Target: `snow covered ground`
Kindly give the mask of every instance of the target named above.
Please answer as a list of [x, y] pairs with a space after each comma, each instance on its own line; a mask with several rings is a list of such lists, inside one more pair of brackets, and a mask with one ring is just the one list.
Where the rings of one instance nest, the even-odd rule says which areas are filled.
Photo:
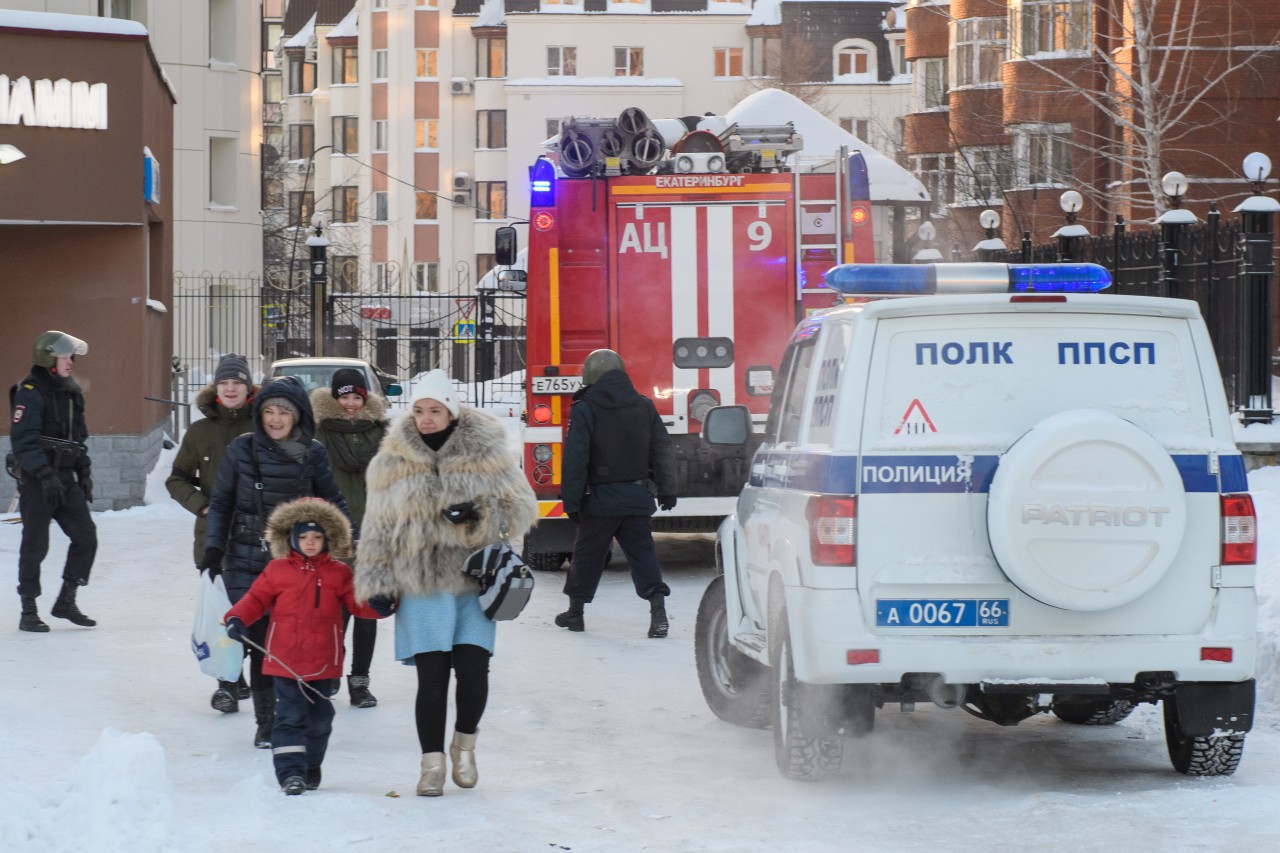
[[[701, 699], [694, 667], [692, 629], [697, 602], [712, 573], [709, 537], [665, 537], [660, 546], [673, 588], [671, 638], [646, 640], [647, 607], [634, 596], [626, 572], [609, 571], [583, 635], [568, 634], [551, 623], [563, 603], [557, 576], [542, 574], [527, 613], [500, 628], [489, 705], [479, 740], [480, 784], [469, 792], [448, 785], [442, 799], [414, 797], [419, 758], [412, 720], [413, 672], [391, 660], [392, 625], [383, 622], [372, 676], [379, 707], [353, 710], [342, 693], [322, 789], [286, 798], [275, 785], [269, 753], [251, 748], [252, 714], [219, 715], [207, 706], [214, 682], [199, 672], [188, 643], [195, 581], [190, 561], [190, 517], [163, 496], [146, 508], [95, 514], [102, 542], [92, 581], [79, 600], [100, 626], [83, 630], [47, 616], [66, 542], [56, 531], [40, 606], [54, 630], [42, 635], [19, 633], [16, 595], [0, 600], [0, 851], [228, 851], [249, 844], [270, 851], [767, 851], [933, 851], [940, 849], [1207, 851], [1280, 849], [1280, 751], [1278, 655], [1280, 648], [1280, 468], [1249, 476], [1261, 519], [1259, 713], [1239, 771], [1229, 778], [1195, 779], [1173, 773], [1166, 756], [1159, 707], [1144, 706], [1116, 727], [1079, 728], [1044, 715], [1007, 730], [954, 711], [920, 707], [911, 715], [886, 707], [869, 737], [849, 744], [843, 774], [819, 785], [784, 781], [774, 770], [769, 732], [735, 728], [714, 718]], [[0, 523], [0, 558], [6, 591], [14, 587], [20, 526]]]

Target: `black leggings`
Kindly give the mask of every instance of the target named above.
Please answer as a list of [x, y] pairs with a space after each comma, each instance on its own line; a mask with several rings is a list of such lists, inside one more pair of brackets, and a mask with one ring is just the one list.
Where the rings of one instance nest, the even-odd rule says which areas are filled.
[[488, 669], [490, 653], [482, 647], [468, 644], [454, 645], [452, 652], [435, 652], [421, 653], [414, 656], [418, 679], [418, 689], [415, 706], [415, 719], [422, 753], [444, 752], [449, 681], [451, 668], [457, 675], [455, 731], [465, 734], [474, 734], [485, 709], [488, 692]]
[[[377, 638], [377, 621], [372, 619], [365, 619], [356, 617], [350, 631], [352, 652], [351, 657], [350, 675], [357, 676], [368, 676]], [[348, 633], [348, 624], [352, 617], [350, 613], [343, 608], [343, 626], [344, 636]]]

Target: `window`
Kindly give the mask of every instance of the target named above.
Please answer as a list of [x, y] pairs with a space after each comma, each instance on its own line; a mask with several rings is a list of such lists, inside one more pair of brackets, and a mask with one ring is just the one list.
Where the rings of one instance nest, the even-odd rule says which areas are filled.
[[385, 292], [388, 288], [388, 283], [386, 263], [374, 263], [372, 269], [373, 289], [378, 292]]
[[479, 281], [497, 266], [496, 261], [496, 256], [492, 253], [476, 254], [476, 280]]
[[1027, 125], [1010, 129], [1013, 139], [1015, 160], [1018, 167], [1018, 183], [1025, 186], [1063, 184], [1069, 180], [1072, 172], [1071, 128], [1069, 124]]
[[233, 207], [236, 203], [236, 179], [237, 139], [233, 137], [210, 137], [209, 142], [209, 205], [221, 207]]
[[378, 191], [373, 194], [374, 221], [379, 222], [384, 222], [388, 221], [388, 193], [385, 191]]
[[358, 83], [357, 69], [358, 59], [357, 47], [351, 46], [349, 47], [335, 47], [332, 51], [332, 85], [346, 85]]
[[415, 220], [422, 221], [432, 221], [437, 219], [438, 198], [435, 194], [430, 192], [419, 191], [415, 193]]
[[437, 262], [418, 262], [413, 265], [412, 277], [414, 289], [418, 291], [439, 291], [439, 275]]
[[274, 74], [262, 74], [263, 99], [264, 105], [277, 105], [283, 100], [283, 81], [281, 75], [272, 73]]
[[382, 120], [374, 120], [373, 124], [374, 138], [374, 142], [373, 151], [387, 151], [388, 137], [388, 121], [384, 119]]
[[870, 142], [870, 120], [858, 118], [840, 118], [839, 123], [841, 128], [864, 142]]
[[506, 52], [507, 42], [505, 38], [483, 37], [476, 39], [477, 53], [477, 76], [483, 78], [503, 78], [507, 77], [506, 66]]
[[358, 188], [353, 186], [340, 186], [332, 188], [332, 223], [353, 223], [358, 221], [358, 198], [357, 194]]
[[386, 80], [388, 75], [388, 51], [385, 49], [378, 49], [374, 51], [374, 80]]
[[350, 255], [333, 255], [329, 264], [332, 292], [344, 292], [349, 293], [358, 291], [358, 257]]
[[507, 114], [505, 110], [478, 110], [476, 114], [477, 118], [477, 133], [476, 148], [481, 149], [505, 149], [507, 145], [506, 120]]
[[316, 64], [306, 62], [300, 57], [290, 57], [289, 62], [289, 87], [288, 91], [289, 95], [309, 94], [316, 88]]
[[332, 144], [334, 153], [347, 154], [355, 154], [359, 152], [358, 139], [358, 118], [354, 116], [337, 116], [332, 118]]
[[1001, 204], [1004, 190], [1013, 186], [1012, 160], [1010, 146], [975, 146], [963, 148], [957, 154], [955, 174], [955, 197], [957, 203]]
[[949, 106], [949, 85], [948, 62], [946, 58], [916, 59], [916, 72], [914, 79], [917, 92], [916, 97], [926, 110], [945, 108]]
[[874, 82], [877, 78], [877, 69], [875, 47], [868, 42], [861, 40], [845, 40], [836, 44], [834, 50], [835, 55], [834, 82]]
[[261, 43], [262, 53], [262, 66], [263, 70], [278, 68], [276, 50], [283, 31], [283, 23], [279, 21], [264, 21], [262, 25]]
[[757, 77], [778, 77], [780, 73], [781, 40], [776, 38], [752, 37], [750, 44], [750, 76]]
[[476, 205], [478, 209], [478, 218], [494, 220], [506, 218], [506, 182], [496, 182], [480, 181], [475, 183], [476, 197]]
[[576, 47], [556, 46], [548, 46], [547, 51], [547, 76], [576, 76]]
[[614, 74], [618, 77], [625, 77], [632, 76], [636, 77], [643, 76], [643, 48], [637, 47], [614, 47]]
[[415, 121], [415, 149], [436, 149], [438, 145], [438, 119], [421, 119]]
[[209, 58], [211, 62], [235, 63], [236, 59], [236, 0], [208, 0]]
[[741, 77], [743, 73], [743, 53], [742, 48], [714, 48], [714, 77], [721, 78]]
[[374, 0], [373, 5], [374, 9], [385, 9], [387, 5], [387, 0]]
[[920, 155], [912, 158], [913, 171], [929, 192], [930, 200], [930, 213], [934, 216], [945, 215], [947, 206], [954, 200], [954, 184], [955, 162], [953, 155], [937, 155]]
[[438, 51], [432, 47], [427, 49], [418, 49], [416, 52], [416, 77], [419, 79], [433, 79], [438, 77], [438, 71], [437, 67], [438, 59]]
[[438, 0], [416, 0], [416, 6], [422, 8], [438, 8]]
[[133, 20], [133, 0], [104, 0], [103, 16], [118, 19]]
[[297, 124], [289, 126], [289, 139], [288, 158], [294, 160], [310, 158], [314, 152], [314, 126], [310, 124]]
[[302, 192], [293, 191], [289, 193], [289, 216], [292, 227], [305, 227], [309, 225], [314, 212], [314, 195], [312, 191]]
[[1011, 52], [1013, 56], [1023, 57], [1045, 52], [1084, 52], [1089, 50], [1092, 37], [1092, 0], [1012, 0], [1009, 4], [1009, 30], [1012, 37]]
[[887, 35], [886, 39], [888, 46], [893, 76], [910, 74], [910, 68], [906, 58], [905, 35]]
[[953, 68], [955, 86], [1001, 83], [1002, 78], [1001, 72], [1005, 54], [1006, 22], [1005, 18], [970, 18], [954, 22], [953, 49], [955, 60]]

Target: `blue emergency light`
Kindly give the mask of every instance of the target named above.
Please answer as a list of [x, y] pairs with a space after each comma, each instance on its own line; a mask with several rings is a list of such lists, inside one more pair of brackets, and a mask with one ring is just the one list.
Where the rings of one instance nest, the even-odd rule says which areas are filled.
[[530, 208], [555, 207], [555, 179], [556, 175], [555, 166], [550, 160], [544, 157], [539, 157], [529, 169], [530, 187]]
[[1112, 282], [1109, 271], [1100, 265], [1085, 263], [1039, 264], [967, 263], [909, 265], [895, 264], [846, 264], [833, 267], [824, 274], [825, 285], [847, 295], [907, 295], [1001, 293], [1093, 293], [1109, 288]]

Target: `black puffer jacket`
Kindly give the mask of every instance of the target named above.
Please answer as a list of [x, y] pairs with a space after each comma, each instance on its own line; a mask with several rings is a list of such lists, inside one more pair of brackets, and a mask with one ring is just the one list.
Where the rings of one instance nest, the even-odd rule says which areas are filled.
[[[338, 507], [349, 518], [350, 513], [334, 479], [324, 446], [314, 440], [315, 424], [309, 400], [301, 384], [291, 376], [266, 383], [254, 398], [253, 431], [232, 440], [221, 462], [210, 502], [205, 547], [224, 549], [223, 572], [228, 593], [233, 603], [244, 593], [271, 558], [264, 536], [265, 520], [276, 506], [303, 496], [319, 496]], [[282, 397], [295, 404], [300, 414], [291, 439], [300, 449], [299, 459], [289, 454], [288, 448], [268, 437], [262, 425], [263, 403]]]

